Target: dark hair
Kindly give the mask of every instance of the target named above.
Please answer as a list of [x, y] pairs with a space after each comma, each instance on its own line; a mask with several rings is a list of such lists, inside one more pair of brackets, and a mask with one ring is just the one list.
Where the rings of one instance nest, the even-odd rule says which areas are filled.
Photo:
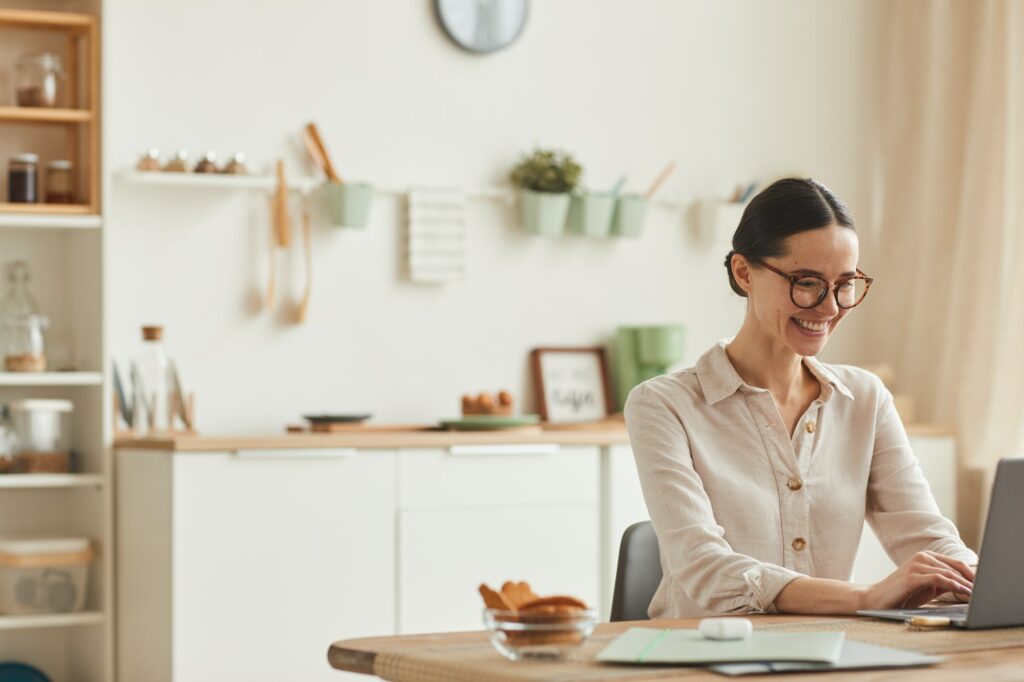
[[854, 229], [853, 219], [846, 205], [830, 189], [810, 178], [786, 178], [774, 182], [754, 197], [746, 207], [732, 239], [732, 249], [724, 259], [732, 291], [745, 298], [748, 294], [738, 285], [732, 272], [731, 261], [733, 255], [739, 254], [753, 260], [785, 255], [787, 251], [785, 241], [788, 237], [807, 231], [824, 228], [834, 224]]

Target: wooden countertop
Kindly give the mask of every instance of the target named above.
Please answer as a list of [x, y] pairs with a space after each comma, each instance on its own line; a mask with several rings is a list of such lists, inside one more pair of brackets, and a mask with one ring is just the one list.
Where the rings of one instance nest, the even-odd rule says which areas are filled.
[[[337, 433], [308, 433], [237, 436], [206, 436], [194, 434], [169, 434], [165, 436], [141, 437], [122, 436], [115, 439], [115, 449], [133, 449], [179, 451], [226, 451], [248, 449], [359, 448], [366, 449], [420, 448], [447, 447], [457, 445], [519, 445], [530, 444], [595, 445], [602, 446], [628, 444], [629, 440], [624, 426], [612, 425], [597, 429], [516, 431], [450, 431], [432, 430], [426, 426], [419, 430], [355, 430]], [[936, 436], [942, 437], [955, 435], [951, 428], [939, 425], [907, 424], [908, 435], [921, 437]]]
[[[492, 649], [486, 632], [445, 633], [364, 638], [339, 641], [329, 646], [328, 661], [335, 669], [372, 676], [378, 673], [390, 673], [384, 678], [401, 682], [418, 682], [423, 679], [490, 680], [533, 682], [540, 680], [587, 680], [593, 682], [621, 682], [658, 679], [715, 680], [728, 679], [701, 667], [644, 667], [598, 664], [592, 657], [614, 637], [631, 627], [694, 628], [699, 618], [678, 620], [599, 623], [594, 634], [581, 653], [564, 661], [541, 663], [515, 663], [506, 660]], [[856, 619], [831, 616], [758, 616], [749, 616], [758, 627], [798, 626], [798, 630], [846, 630], [835, 626], [841, 619], [855, 626], [847, 632], [847, 638], [878, 644], [879, 632], [891, 634], [892, 640], [884, 640], [888, 646], [939, 653], [946, 661], [932, 667], [877, 670], [851, 670], [831, 672], [760, 675], [753, 679], [800, 682], [811, 679], [874, 682], [893, 679], [927, 682], [959, 682], [966, 679], [993, 681], [1020, 680], [1024, 662], [1024, 647], [1020, 646], [1020, 635], [1007, 630], [907, 632], [901, 623], [879, 623], [868, 637], [856, 630]]]

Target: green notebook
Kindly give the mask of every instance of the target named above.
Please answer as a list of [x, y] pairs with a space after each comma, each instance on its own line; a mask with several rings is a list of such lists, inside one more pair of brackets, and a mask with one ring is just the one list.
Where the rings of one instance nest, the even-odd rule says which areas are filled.
[[603, 662], [642, 664], [671, 664], [692, 665], [743, 662], [776, 662], [787, 661], [833, 663], [839, 659], [844, 639], [844, 632], [802, 633], [766, 632], [754, 631], [749, 639], [720, 641], [705, 639], [696, 629], [673, 629], [631, 628], [614, 640], [597, 656], [597, 660]]

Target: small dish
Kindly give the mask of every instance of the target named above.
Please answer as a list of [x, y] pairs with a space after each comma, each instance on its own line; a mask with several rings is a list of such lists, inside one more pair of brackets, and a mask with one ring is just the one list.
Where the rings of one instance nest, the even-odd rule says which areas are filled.
[[508, 611], [488, 608], [483, 610], [483, 620], [493, 646], [506, 657], [514, 661], [526, 659], [558, 659], [570, 655], [584, 643], [592, 633], [597, 621], [597, 612], [593, 609], [574, 609], [570, 611]]
[[364, 421], [370, 418], [371, 414], [309, 414], [302, 417], [312, 424], [356, 423]]
[[455, 419], [441, 420], [441, 428], [455, 430], [493, 430], [534, 426], [539, 424], [539, 416], [535, 414], [525, 414], [516, 416], [508, 415], [482, 414], [478, 415], [466, 415], [461, 418]]

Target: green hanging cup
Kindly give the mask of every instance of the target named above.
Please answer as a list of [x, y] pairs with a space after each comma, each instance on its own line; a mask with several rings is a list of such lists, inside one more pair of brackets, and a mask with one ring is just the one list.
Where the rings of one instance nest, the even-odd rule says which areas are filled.
[[612, 234], [619, 236], [639, 236], [642, 231], [645, 219], [648, 202], [644, 195], [627, 194], [619, 197], [616, 203], [612, 225]]
[[568, 223], [570, 232], [581, 235], [592, 237], [607, 237], [611, 234], [612, 215], [616, 204], [615, 195], [608, 193], [585, 193], [572, 196], [569, 212]]
[[525, 231], [532, 234], [552, 236], [563, 234], [570, 202], [569, 193], [556, 193], [538, 192], [522, 188], [519, 193], [521, 222]]
[[372, 186], [366, 183], [356, 183], [350, 182], [340, 183], [330, 182], [325, 185], [325, 190], [327, 194], [327, 212], [333, 225], [340, 227], [362, 228], [367, 225], [374, 195], [374, 190]]

